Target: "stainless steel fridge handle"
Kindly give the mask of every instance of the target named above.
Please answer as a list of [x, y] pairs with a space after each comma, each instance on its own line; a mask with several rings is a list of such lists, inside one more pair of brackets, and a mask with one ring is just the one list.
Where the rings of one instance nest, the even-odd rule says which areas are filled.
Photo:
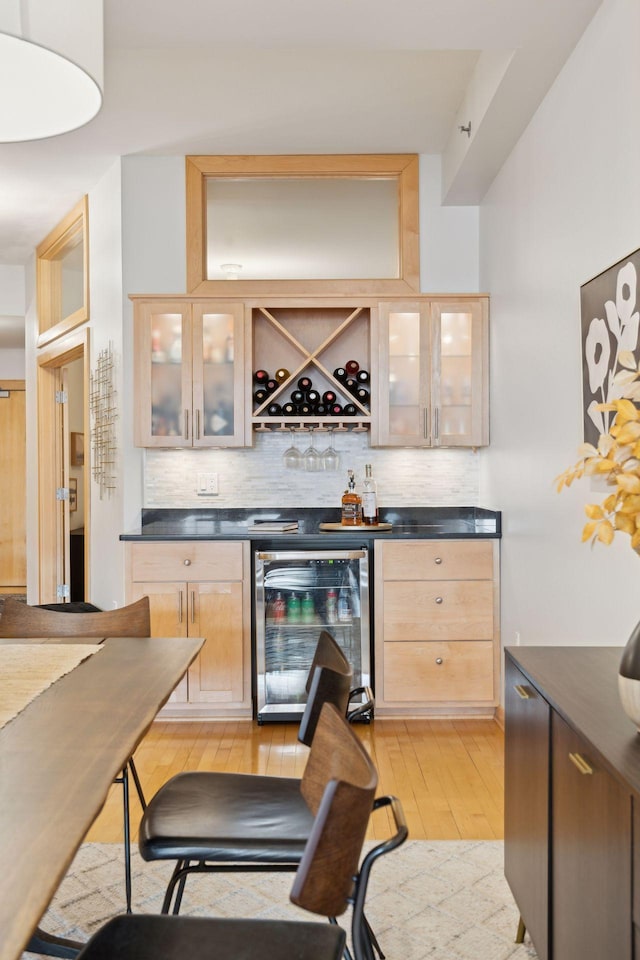
[[315, 552], [307, 550], [302, 551], [282, 552], [267, 553], [261, 552], [256, 552], [256, 559], [264, 561], [303, 560], [322, 560], [345, 559], [361, 559], [367, 556], [367, 552], [364, 548], [360, 550], [352, 550], [324, 552]]

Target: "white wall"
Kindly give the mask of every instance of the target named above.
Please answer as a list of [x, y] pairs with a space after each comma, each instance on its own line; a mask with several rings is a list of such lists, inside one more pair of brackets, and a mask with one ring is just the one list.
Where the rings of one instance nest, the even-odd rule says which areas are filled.
[[24, 349], [6, 349], [0, 349], [0, 380], [21, 380], [25, 379], [25, 353]]
[[[5, 323], [13, 330], [17, 319], [25, 316], [25, 268], [21, 265], [6, 265], [0, 264], [0, 333]], [[23, 347], [13, 344], [8, 348], [0, 349], [0, 379], [11, 379], [20, 380], [25, 379], [25, 351]]]
[[480, 214], [481, 286], [491, 293], [491, 442], [481, 482], [480, 502], [503, 510], [502, 577], [502, 628], [504, 644], [514, 644], [517, 633], [526, 644], [623, 644], [639, 617], [640, 563], [623, 534], [609, 549], [599, 544], [593, 550], [580, 542], [584, 503], [604, 495], [590, 491], [587, 480], [558, 495], [553, 484], [554, 477], [573, 462], [582, 436], [579, 285], [640, 246], [640, 126], [636, 118], [640, 97], [640, 59], [636, 51], [640, 29], [640, 4], [635, 0], [605, 0], [483, 202]]

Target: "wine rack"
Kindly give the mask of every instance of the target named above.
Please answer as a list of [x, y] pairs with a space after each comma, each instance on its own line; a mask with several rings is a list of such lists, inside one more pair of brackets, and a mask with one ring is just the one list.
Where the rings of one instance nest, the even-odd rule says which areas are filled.
[[[251, 418], [253, 429], [260, 432], [298, 427], [330, 426], [335, 430], [368, 431], [371, 421], [371, 401], [370, 308], [361, 305], [335, 306], [294, 306], [288, 305], [254, 307], [252, 313], [253, 347]], [[323, 403], [324, 394], [336, 396]]]

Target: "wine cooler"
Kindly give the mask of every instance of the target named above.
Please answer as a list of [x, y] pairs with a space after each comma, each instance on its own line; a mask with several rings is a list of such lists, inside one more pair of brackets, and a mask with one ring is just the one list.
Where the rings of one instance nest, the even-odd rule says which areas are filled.
[[353, 668], [353, 687], [369, 686], [371, 681], [368, 552], [366, 548], [330, 551], [256, 551], [255, 556], [256, 689], [258, 722], [299, 720], [306, 701], [305, 685], [320, 631], [327, 630], [339, 644]]

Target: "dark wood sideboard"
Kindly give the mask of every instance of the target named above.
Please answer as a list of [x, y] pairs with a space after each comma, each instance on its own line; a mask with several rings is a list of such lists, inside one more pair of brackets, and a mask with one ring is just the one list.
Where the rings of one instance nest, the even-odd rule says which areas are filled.
[[519, 647], [506, 649], [505, 694], [505, 874], [540, 960], [640, 960], [640, 736], [620, 705], [617, 684], [621, 647]]

